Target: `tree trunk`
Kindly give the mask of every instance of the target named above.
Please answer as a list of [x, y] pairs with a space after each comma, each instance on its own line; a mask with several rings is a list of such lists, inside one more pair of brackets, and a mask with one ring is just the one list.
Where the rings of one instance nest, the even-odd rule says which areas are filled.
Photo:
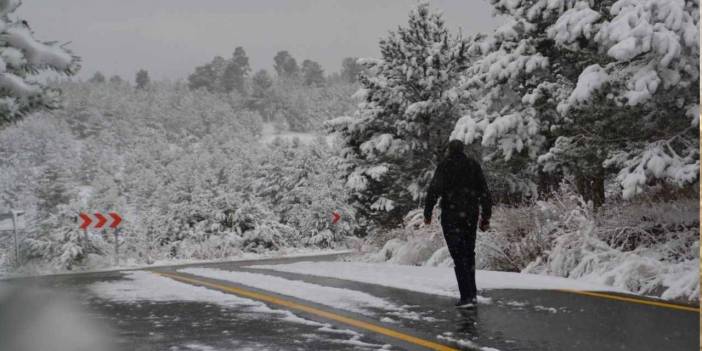
[[559, 173], [542, 172], [544, 171], [539, 170], [537, 176], [537, 195], [539, 199], [546, 199], [550, 197], [555, 191], [557, 191], [562, 180], [562, 175]]
[[585, 200], [589, 202], [591, 201], [595, 210], [599, 209], [604, 204], [605, 198], [605, 175], [604, 168], [598, 167], [593, 174], [577, 174], [575, 179], [577, 191]]
[[599, 209], [604, 204], [605, 200], [605, 177], [604, 170], [602, 167], [598, 167], [598, 172], [592, 180], [593, 204], [595, 210]]

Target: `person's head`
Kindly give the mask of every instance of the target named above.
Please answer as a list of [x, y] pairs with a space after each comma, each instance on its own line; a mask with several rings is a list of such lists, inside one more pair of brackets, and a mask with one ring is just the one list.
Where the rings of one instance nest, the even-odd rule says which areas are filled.
[[464, 152], [464, 144], [462, 141], [455, 139], [449, 141], [448, 148], [448, 154], [451, 155], [460, 154]]

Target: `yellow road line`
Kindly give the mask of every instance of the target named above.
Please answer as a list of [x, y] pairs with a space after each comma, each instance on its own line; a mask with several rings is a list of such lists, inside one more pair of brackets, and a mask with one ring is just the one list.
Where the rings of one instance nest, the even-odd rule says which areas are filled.
[[182, 282], [200, 285], [209, 287], [265, 302], [308, 313], [327, 319], [332, 320], [352, 326], [357, 328], [366, 330], [400, 340], [432, 350], [443, 351], [456, 351], [457, 349], [428, 340], [417, 337], [378, 325], [355, 319], [299, 303], [294, 302], [270, 295], [240, 288], [232, 286], [218, 284], [191, 278], [182, 276], [174, 273], [158, 272], [154, 272], [156, 273]]
[[615, 300], [642, 304], [668, 308], [693, 312], [699, 313], [701, 309], [689, 306], [679, 305], [656, 301], [650, 300], [639, 299], [631, 297], [622, 296], [603, 293], [575, 290], [563, 289], [559, 289], [559, 291], [567, 292], [581, 295], [597, 297]]

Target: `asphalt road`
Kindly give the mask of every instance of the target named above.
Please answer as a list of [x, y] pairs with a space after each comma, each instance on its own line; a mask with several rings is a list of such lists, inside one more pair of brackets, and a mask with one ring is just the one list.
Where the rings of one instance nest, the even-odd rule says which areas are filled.
[[[699, 313], [637, 298], [627, 302], [615, 296], [592, 296], [560, 291], [492, 290], [480, 294], [492, 298], [492, 303], [480, 305], [476, 311], [456, 310], [451, 298], [343, 280], [247, 268], [248, 265], [288, 263], [304, 260], [331, 260], [337, 257], [319, 257], [188, 265], [193, 266], [255, 272], [327, 286], [362, 291], [405, 307], [408, 311], [421, 318], [399, 318], [390, 311], [379, 309], [363, 315], [333, 308], [317, 303], [314, 296], [303, 299], [287, 296], [284, 291], [265, 291], [229, 282], [195, 276], [177, 272], [182, 266], [159, 267], [151, 270], [185, 283], [261, 301], [276, 311], [272, 313], [262, 313], [244, 306], [228, 306], [192, 301], [145, 301], [137, 303], [122, 303], [101, 298], [92, 294], [87, 287], [94, 283], [124, 279], [125, 272], [116, 272], [64, 275], [10, 281], [29, 290], [46, 289], [67, 293], [82, 303], [91, 316], [109, 326], [112, 331], [112, 341], [121, 350], [333, 350], [422, 349], [490, 347], [499, 350], [637, 350], [696, 350], [699, 346]], [[296, 316], [323, 324], [291, 322], [284, 318], [287, 309]]]

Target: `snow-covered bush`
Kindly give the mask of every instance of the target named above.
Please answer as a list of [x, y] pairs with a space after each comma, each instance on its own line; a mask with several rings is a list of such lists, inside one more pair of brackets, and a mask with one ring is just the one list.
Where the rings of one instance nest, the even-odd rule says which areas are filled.
[[423, 223], [423, 214], [422, 210], [418, 209], [410, 212], [404, 219], [402, 228], [395, 229], [384, 234], [379, 233], [373, 236], [368, 238], [369, 242], [381, 243], [383, 245], [381, 249], [375, 252], [369, 253], [360, 259], [372, 262], [386, 262], [398, 264], [413, 265], [425, 265], [433, 256], [445, 243], [438, 224], [435, 222], [428, 226]]
[[[212, 260], [210, 259], [224, 259], [230, 257], [234, 257], [242, 253], [243, 239], [239, 234], [230, 232], [207, 236], [197, 235], [188, 235], [182, 240], [169, 245], [177, 255], [169, 258]], [[170, 250], [161, 250], [167, 252]]]
[[[293, 142], [280, 141], [269, 146], [269, 152], [256, 169], [252, 182], [253, 190], [264, 204], [274, 212], [281, 223], [296, 228], [300, 233], [300, 239], [294, 245], [330, 248], [343, 245], [346, 237], [353, 235], [356, 222], [354, 209], [348, 205], [348, 195], [339, 179], [339, 172], [334, 165], [332, 156], [337, 155], [338, 151], [321, 138], [308, 145]], [[340, 213], [341, 218], [337, 224], [332, 223], [332, 212]]]
[[550, 226], [554, 224], [550, 219], [544, 217], [540, 210], [539, 203], [533, 201], [517, 206], [498, 206], [494, 208], [491, 223], [491, 229], [486, 232], [479, 232], [476, 241], [476, 267], [483, 269], [519, 272], [527, 265], [545, 252], [550, 246], [550, 238], [547, 234]]
[[524, 268], [523, 272], [546, 274], [586, 280], [612, 286], [639, 294], [661, 296], [667, 299], [696, 301], [699, 296], [699, 222], [697, 209], [689, 205], [697, 202], [695, 198], [678, 199], [671, 202], [643, 202], [635, 204], [619, 203], [607, 204], [597, 216], [581, 198], [572, 195], [560, 196], [557, 201], [542, 204], [541, 214], [551, 223], [546, 233], [552, 246], [541, 256]]
[[277, 222], [267, 221], [260, 224], [255, 228], [244, 233], [243, 238], [242, 246], [245, 251], [256, 252], [262, 252], [274, 250], [278, 250], [285, 247], [290, 247], [298, 236], [298, 232], [293, 228]]
[[275, 250], [293, 245], [299, 238], [298, 231], [293, 228], [277, 222], [274, 213], [258, 202], [254, 202], [243, 205], [235, 212], [233, 218], [237, 232], [241, 233], [241, 247], [244, 251], [257, 252], [261, 252]]
[[235, 224], [237, 232], [242, 233], [255, 229], [267, 222], [269, 222], [274, 218], [274, 214], [269, 210], [256, 201], [244, 204], [239, 207], [233, 215], [232, 219]]
[[[518, 206], [495, 206], [490, 231], [477, 233], [476, 252], [476, 265], [478, 269], [544, 274], [586, 280], [639, 294], [659, 296], [667, 299], [695, 302], [699, 294], [699, 234], [698, 199], [695, 194], [679, 195], [671, 199], [653, 195], [633, 201], [618, 200], [607, 202], [597, 213], [578, 195], [571, 183], [563, 183], [558, 191], [546, 201], [534, 201]], [[420, 209], [408, 213], [403, 228], [372, 236], [365, 241], [376, 248], [357, 259], [366, 261], [413, 265], [452, 266], [453, 262], [446, 247], [438, 224], [424, 225]]]
[[477, 244], [477, 266], [484, 269], [517, 271], [553, 275], [591, 281], [640, 294], [661, 296], [666, 299], [697, 300], [699, 277], [699, 225], [697, 197], [688, 195], [665, 200], [652, 196], [631, 202], [619, 200], [606, 203], [597, 213], [577, 194], [572, 185], [564, 182], [559, 191], [546, 201], [536, 201], [517, 207], [497, 207], [493, 212], [493, 224], [490, 232], [478, 234]]
[[55, 212], [48, 214], [48, 218], [42, 221], [39, 227], [29, 232], [29, 236], [20, 243], [20, 255], [23, 266], [19, 269], [26, 272], [45, 271], [53, 272], [63, 270], [72, 270], [85, 266], [88, 255], [104, 255], [108, 250], [108, 245], [100, 236], [86, 233], [79, 229], [74, 219], [75, 213], [80, 211], [74, 202], [59, 205]]

